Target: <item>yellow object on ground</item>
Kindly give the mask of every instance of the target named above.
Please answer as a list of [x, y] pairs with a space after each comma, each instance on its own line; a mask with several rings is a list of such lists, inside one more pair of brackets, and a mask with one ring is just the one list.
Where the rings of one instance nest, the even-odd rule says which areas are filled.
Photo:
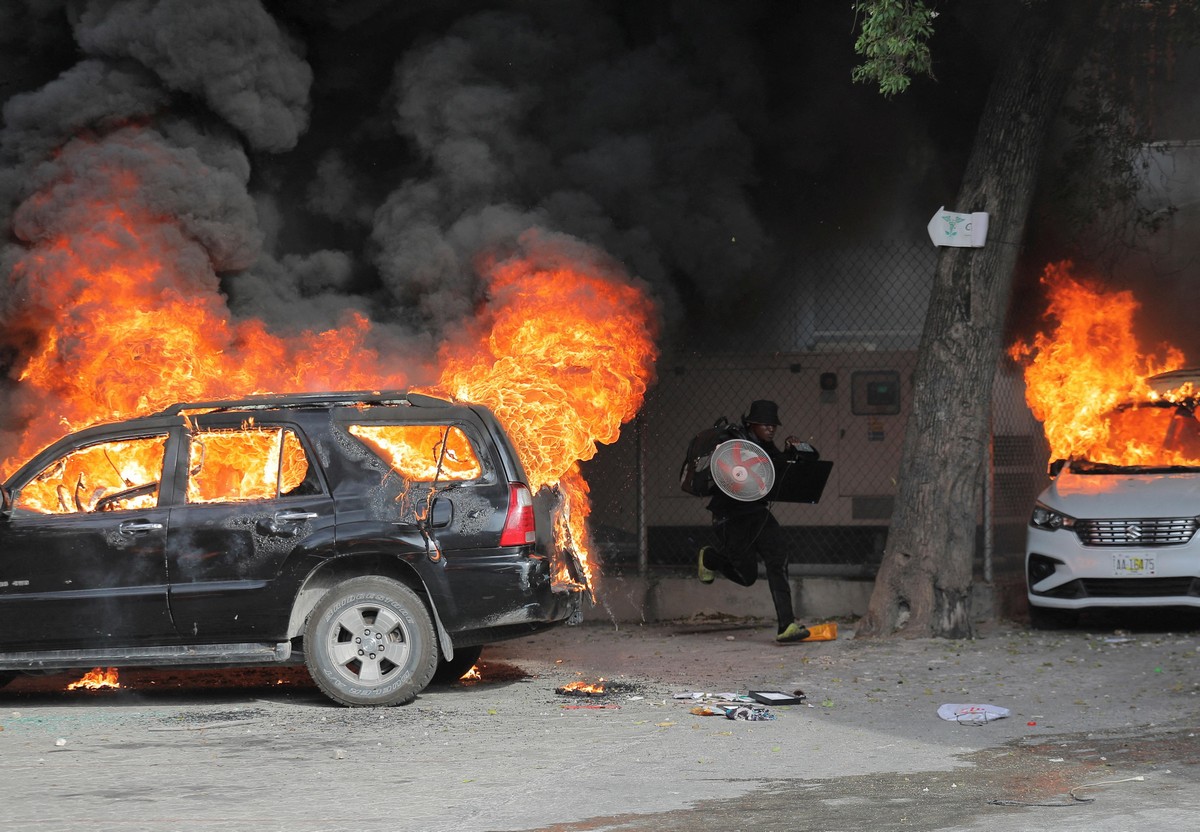
[[808, 626], [810, 633], [808, 637], [801, 640], [806, 642], [811, 641], [823, 641], [836, 640], [838, 632], [837, 622], [827, 622], [820, 624]]

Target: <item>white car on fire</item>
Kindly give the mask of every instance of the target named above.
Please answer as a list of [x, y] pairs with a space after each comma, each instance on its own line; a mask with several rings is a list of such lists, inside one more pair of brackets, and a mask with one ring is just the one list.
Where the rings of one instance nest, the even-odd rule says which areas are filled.
[[1185, 606], [1200, 607], [1200, 430], [1195, 395], [1162, 395], [1200, 377], [1200, 371], [1190, 370], [1165, 374], [1151, 378], [1152, 398], [1120, 407], [1108, 415], [1112, 434], [1120, 437], [1126, 455], [1121, 464], [1077, 458], [1055, 461], [1050, 468], [1052, 481], [1037, 501], [1028, 526], [1025, 570], [1031, 621], [1036, 628], [1073, 624], [1080, 611], [1091, 608]]

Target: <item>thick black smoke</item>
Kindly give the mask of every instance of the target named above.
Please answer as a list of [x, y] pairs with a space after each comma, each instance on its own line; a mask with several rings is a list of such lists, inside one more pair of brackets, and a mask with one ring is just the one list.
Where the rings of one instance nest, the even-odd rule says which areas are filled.
[[[969, 132], [916, 117], [931, 99], [885, 104], [874, 90], [850, 85], [852, 12], [797, 4], [713, 0], [652, 4], [575, 0], [488, 3], [283, 0], [27, 0], [0, 5], [0, 84], [0, 222], [7, 230], [0, 265], [9, 280], [0, 314], [6, 366], [15, 367], [35, 332], [39, 299], [16, 264], [78, 207], [97, 171], [118, 167], [137, 173], [141, 207], [174, 218], [182, 238], [198, 245], [209, 262], [175, 264], [203, 291], [220, 290], [236, 315], [261, 318], [282, 333], [336, 325], [350, 309], [365, 312], [380, 330], [429, 357], [441, 339], [470, 318], [482, 300], [476, 265], [481, 255], [509, 250], [530, 228], [573, 237], [613, 257], [652, 288], [672, 335], [732, 304], [770, 302], [791, 279], [797, 250], [815, 239], [920, 229], [953, 184]], [[958, 105], [968, 127], [977, 94]], [[944, 88], [957, 97], [961, 78]]]

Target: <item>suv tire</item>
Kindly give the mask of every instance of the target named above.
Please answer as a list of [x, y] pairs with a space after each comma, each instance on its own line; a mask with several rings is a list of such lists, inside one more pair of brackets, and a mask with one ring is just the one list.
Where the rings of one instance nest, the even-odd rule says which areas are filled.
[[456, 682], [477, 663], [483, 649], [482, 645], [467, 647], [455, 648], [453, 658], [449, 660], [441, 659], [430, 683], [434, 684], [450, 684]]
[[329, 589], [316, 604], [307, 622], [304, 635], [305, 660], [310, 674], [317, 685], [331, 699], [348, 706], [376, 706], [408, 704], [428, 685], [437, 667], [438, 651], [433, 623], [425, 604], [415, 592], [398, 581], [378, 576], [366, 576], [344, 581]]

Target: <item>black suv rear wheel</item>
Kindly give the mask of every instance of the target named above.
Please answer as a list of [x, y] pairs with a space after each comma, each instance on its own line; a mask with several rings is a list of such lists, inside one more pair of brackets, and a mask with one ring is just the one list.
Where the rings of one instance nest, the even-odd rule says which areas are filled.
[[406, 704], [428, 685], [437, 667], [438, 652], [433, 624], [425, 605], [416, 593], [398, 581], [378, 576], [352, 578], [336, 585], [326, 592], [309, 616], [304, 635], [306, 664], [315, 683], [331, 699], [347, 706], [373, 706]]

